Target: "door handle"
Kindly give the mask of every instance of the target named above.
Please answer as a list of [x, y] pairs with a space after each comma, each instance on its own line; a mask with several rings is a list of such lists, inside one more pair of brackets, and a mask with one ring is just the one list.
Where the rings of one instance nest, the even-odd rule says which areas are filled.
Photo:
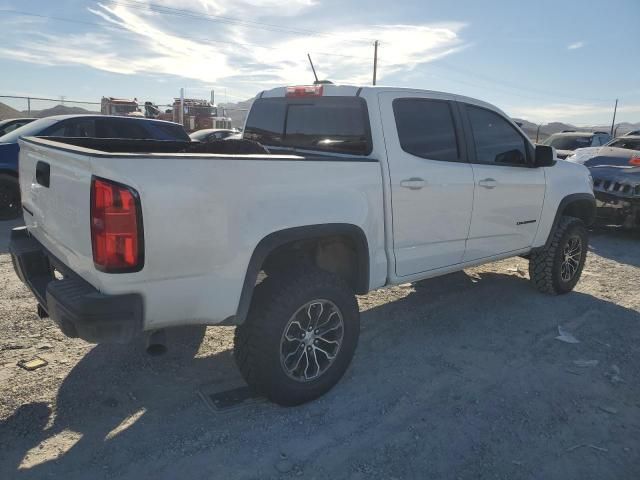
[[480, 180], [478, 183], [478, 185], [484, 188], [491, 189], [495, 188], [497, 186], [497, 182], [495, 179], [491, 178], [487, 178]]
[[400, 184], [402, 187], [407, 188], [413, 190], [418, 190], [424, 187], [425, 183], [424, 179], [417, 177], [411, 177], [413, 178], [406, 179], [401, 181]]

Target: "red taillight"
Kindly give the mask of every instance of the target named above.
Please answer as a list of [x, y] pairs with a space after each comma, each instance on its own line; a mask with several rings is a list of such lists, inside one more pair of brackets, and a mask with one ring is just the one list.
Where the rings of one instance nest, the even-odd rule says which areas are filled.
[[629, 160], [629, 164], [635, 166], [640, 166], [640, 157], [633, 157]]
[[323, 95], [323, 85], [311, 85], [309, 86], [293, 86], [287, 87], [286, 96], [289, 97], [296, 97], [319, 96]]
[[111, 273], [120, 273], [138, 271], [142, 268], [144, 261], [144, 250], [141, 212], [138, 194], [134, 189], [111, 181], [94, 177], [91, 186], [91, 235], [94, 264], [98, 270]]

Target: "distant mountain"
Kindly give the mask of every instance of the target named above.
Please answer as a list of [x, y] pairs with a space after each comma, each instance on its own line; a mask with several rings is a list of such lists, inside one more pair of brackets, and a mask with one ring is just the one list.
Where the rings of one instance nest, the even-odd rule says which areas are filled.
[[5, 104], [0, 102], [0, 120], [4, 120], [6, 119], [23, 117], [22, 113], [15, 109]]
[[[610, 132], [612, 126], [588, 126], [578, 127], [570, 124], [559, 122], [553, 122], [545, 124], [538, 124], [522, 119], [514, 118], [513, 120], [522, 124], [522, 129], [533, 142], [538, 136], [538, 141], [542, 141], [552, 134], [568, 130], [591, 132], [598, 131]], [[632, 130], [640, 129], [640, 122], [634, 123], [623, 122], [616, 125], [616, 135], [620, 136]]]
[[[92, 111], [79, 107], [71, 107], [64, 105], [60, 104], [50, 108], [38, 111], [31, 110], [31, 116], [38, 118], [42, 118], [57, 115], [84, 114], [100, 114], [100, 112]], [[26, 116], [28, 112], [23, 110], [22, 115]]]

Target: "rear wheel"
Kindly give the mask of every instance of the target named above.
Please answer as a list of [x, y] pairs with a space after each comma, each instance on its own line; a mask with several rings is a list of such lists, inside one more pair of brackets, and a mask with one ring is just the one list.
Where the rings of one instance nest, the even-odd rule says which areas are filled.
[[9, 220], [17, 218], [20, 213], [20, 197], [19, 184], [17, 178], [6, 174], [0, 174], [0, 220]]
[[354, 294], [344, 281], [336, 275], [310, 267], [296, 271], [280, 272], [266, 279], [258, 287], [246, 322], [235, 330], [235, 360], [244, 378], [257, 392], [282, 405], [297, 405], [317, 398], [329, 390], [340, 380], [350, 363], [356, 348], [359, 334], [359, 313]]
[[583, 222], [576, 217], [562, 216], [554, 232], [549, 247], [533, 252], [530, 257], [529, 268], [530, 278], [538, 290], [544, 293], [554, 294], [562, 294], [567, 293], [573, 289], [579, 280], [585, 263], [588, 245], [588, 238], [586, 229]]

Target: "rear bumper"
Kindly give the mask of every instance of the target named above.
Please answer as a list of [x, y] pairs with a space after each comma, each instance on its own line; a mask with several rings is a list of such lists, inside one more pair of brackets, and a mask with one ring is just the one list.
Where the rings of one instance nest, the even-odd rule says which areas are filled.
[[[16, 274], [30, 289], [39, 303], [66, 336], [85, 340], [94, 343], [126, 343], [142, 332], [143, 322], [143, 298], [138, 294], [109, 295], [100, 292], [48, 253], [40, 243], [30, 235], [25, 227], [12, 230], [9, 249]], [[63, 279], [55, 279], [54, 270], [62, 273]]]

